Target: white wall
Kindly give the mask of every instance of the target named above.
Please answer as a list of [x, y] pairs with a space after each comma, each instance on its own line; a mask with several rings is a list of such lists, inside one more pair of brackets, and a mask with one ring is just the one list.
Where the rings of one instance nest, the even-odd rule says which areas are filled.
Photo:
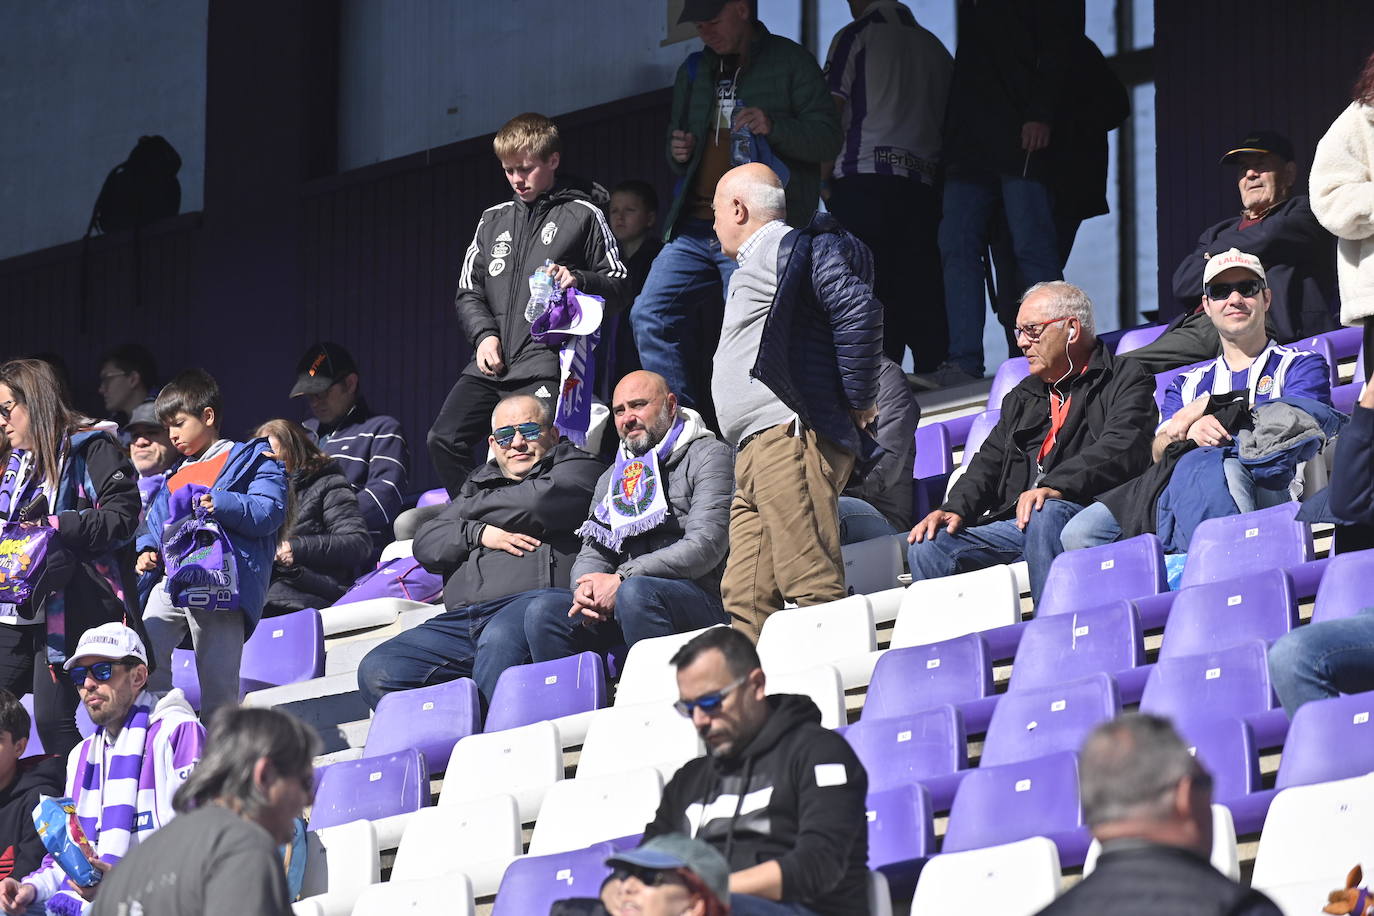
[[207, 0], [25, 0], [0, 4], [0, 119], [4, 135], [0, 155], [0, 258], [77, 239], [84, 233], [97, 195], [109, 170], [126, 158], [141, 134], [162, 134], [181, 154], [182, 212], [201, 208], [204, 158]]
[[668, 86], [686, 53], [701, 44], [695, 41], [662, 46], [667, 20], [664, 0], [508, 0], [502, 3], [456, 0], [344, 0], [342, 7], [339, 124], [339, 169], [345, 170], [492, 132], [520, 112], [564, 113]]

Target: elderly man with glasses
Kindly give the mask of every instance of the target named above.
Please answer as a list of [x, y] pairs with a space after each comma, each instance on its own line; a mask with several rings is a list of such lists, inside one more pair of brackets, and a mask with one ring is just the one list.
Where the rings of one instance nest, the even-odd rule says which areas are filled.
[[[77, 816], [93, 849], [96, 869], [105, 873], [174, 816], [173, 796], [201, 757], [206, 732], [180, 690], [175, 688], [161, 698], [147, 691], [147, 652], [137, 633], [120, 623], [107, 623], [84, 632], [74, 653], [64, 666], [97, 730], [73, 750], [68, 759], [66, 793], [74, 800]], [[46, 906], [49, 913], [76, 913], [95, 896], [103, 885], [77, 886], [49, 855], [36, 870], [20, 880], [10, 877], [0, 883], [0, 910], [11, 915]]]
[[683, 646], [673, 658], [679, 694], [676, 709], [691, 720], [705, 744], [707, 755], [685, 763], [666, 785], [657, 812], [643, 833], [647, 843], [666, 834], [683, 833], [714, 846], [729, 861], [730, 912], [736, 916], [867, 916], [867, 772], [844, 738], [820, 725], [820, 712], [809, 697], [786, 694], [766, 695], [766, 680], [755, 647], [740, 630], [721, 627], [707, 630]]
[[1155, 425], [1154, 379], [1135, 362], [1116, 358], [1096, 337], [1092, 302], [1080, 288], [1060, 280], [1033, 285], [1024, 295], [1017, 318], [1016, 339], [1029, 364], [1029, 375], [1002, 401], [1000, 418], [940, 507], [921, 520], [910, 532], [908, 558], [913, 580], [929, 579], [1026, 559], [1028, 566], [1032, 598], [1038, 600], [1052, 561], [1063, 549], [1059, 535], [1067, 522], [1097, 496], [1138, 475], [1150, 463], [1150, 434]]
[[[500, 631], [488, 625], [504, 611], [523, 614], [523, 605], [511, 606], [515, 598], [535, 588], [570, 588], [570, 572], [582, 543], [575, 530], [583, 522], [604, 464], [559, 437], [547, 405], [531, 395], [519, 394], [505, 397], [493, 410], [489, 443], [492, 459], [468, 476], [455, 499], [418, 531], [414, 540], [414, 557], [426, 569], [445, 576], [444, 613], [372, 650], [359, 665], [358, 680], [363, 697], [374, 709], [383, 694], [473, 676], [475, 660]], [[484, 657], [500, 657], [501, 647], [493, 646]]]

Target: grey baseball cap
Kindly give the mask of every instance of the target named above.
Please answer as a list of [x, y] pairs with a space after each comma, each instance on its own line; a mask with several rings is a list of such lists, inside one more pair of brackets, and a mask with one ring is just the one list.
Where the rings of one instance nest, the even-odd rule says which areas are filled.
[[687, 869], [694, 873], [712, 893], [723, 906], [729, 904], [729, 864], [715, 848], [705, 842], [679, 834], [668, 834], [653, 838], [635, 849], [615, 854], [606, 860], [606, 864], [613, 867], [619, 864], [657, 870]]

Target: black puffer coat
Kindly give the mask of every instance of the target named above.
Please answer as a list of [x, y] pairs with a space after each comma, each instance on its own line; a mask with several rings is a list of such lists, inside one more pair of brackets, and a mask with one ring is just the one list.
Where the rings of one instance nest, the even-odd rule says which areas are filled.
[[322, 608], [332, 605], [351, 585], [371, 555], [372, 545], [366, 522], [359, 511], [356, 495], [336, 463], [332, 460], [314, 472], [296, 471], [290, 479], [295, 497], [295, 517], [288, 539], [293, 553], [293, 564], [289, 567], [275, 562], [267, 596], [267, 614], [278, 614], [310, 607]]

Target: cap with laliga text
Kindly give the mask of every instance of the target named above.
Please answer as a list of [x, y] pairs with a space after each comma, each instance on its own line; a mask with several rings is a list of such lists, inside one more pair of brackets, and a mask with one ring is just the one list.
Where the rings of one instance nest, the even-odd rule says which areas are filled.
[[1208, 284], [1220, 273], [1230, 268], [1237, 267], [1246, 269], [1253, 273], [1261, 280], [1268, 282], [1262, 262], [1254, 255], [1232, 248], [1224, 252], [1212, 256], [1207, 260], [1204, 270], [1203, 282], [1204, 287]]
[[306, 352], [297, 365], [297, 379], [290, 393], [292, 398], [304, 395], [321, 394], [332, 385], [358, 370], [351, 354], [341, 346], [332, 342], [324, 341], [313, 346]]
[[1292, 144], [1284, 135], [1272, 130], [1255, 130], [1248, 133], [1238, 145], [1224, 154], [1220, 161], [1223, 165], [1232, 162], [1234, 158], [1246, 153], [1273, 153], [1279, 156], [1286, 162], [1294, 162], [1294, 152]]
[[109, 622], [83, 632], [77, 648], [63, 665], [64, 670], [70, 670], [80, 658], [93, 656], [101, 659], [118, 660], [132, 656], [147, 664], [147, 653], [141, 640], [135, 631], [121, 623]]

